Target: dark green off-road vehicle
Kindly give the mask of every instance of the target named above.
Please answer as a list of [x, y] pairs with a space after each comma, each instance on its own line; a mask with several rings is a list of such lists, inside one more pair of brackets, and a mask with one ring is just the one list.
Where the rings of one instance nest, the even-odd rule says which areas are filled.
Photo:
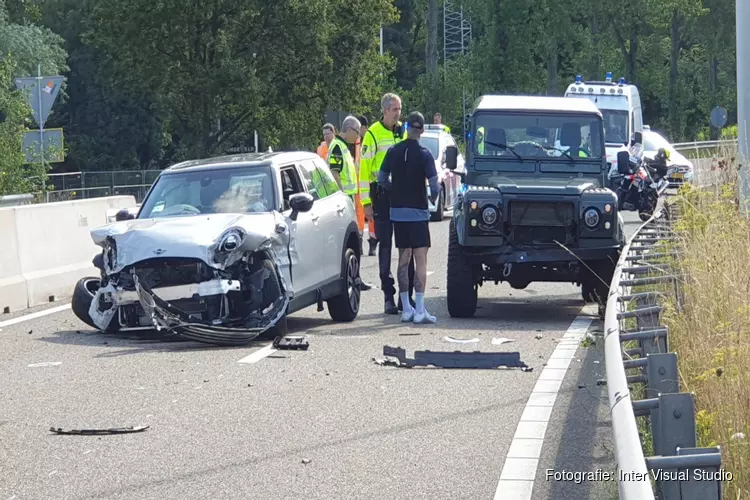
[[[567, 282], [581, 285], [583, 300], [606, 304], [611, 279], [625, 239], [622, 219], [618, 212], [616, 194], [606, 187], [607, 168], [602, 114], [589, 100], [528, 96], [491, 96], [479, 97], [469, 117], [470, 131], [467, 144], [466, 176], [455, 204], [451, 222], [447, 276], [447, 299], [449, 312], [452, 317], [471, 317], [475, 314], [479, 286], [485, 281], [508, 282], [512, 288], [523, 289], [533, 282]], [[451, 147], [446, 156], [447, 168], [455, 169], [457, 152]]]

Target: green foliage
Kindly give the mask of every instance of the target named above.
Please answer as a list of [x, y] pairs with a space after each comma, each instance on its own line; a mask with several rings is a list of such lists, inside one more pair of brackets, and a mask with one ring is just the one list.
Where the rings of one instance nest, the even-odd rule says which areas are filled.
[[[615, 4], [584, 0], [465, 0], [459, 3], [471, 22], [472, 36], [469, 53], [452, 59], [446, 70], [443, 48], [442, 10], [438, 15], [437, 43], [441, 64], [437, 79], [426, 75], [428, 0], [282, 0], [278, 2], [227, 0], [160, 1], [134, 0], [0, 0], [0, 49], [16, 54], [14, 76], [34, 73], [39, 58], [44, 72], [66, 72], [66, 88], [47, 126], [65, 126], [68, 169], [83, 170], [162, 168], [181, 159], [221, 154], [230, 147], [251, 145], [257, 129], [261, 148], [315, 150], [324, 113], [329, 110], [379, 116], [379, 99], [386, 90], [401, 93], [405, 113], [417, 108], [429, 117], [438, 110], [457, 137], [462, 135], [464, 108], [484, 93], [561, 94], [578, 73], [589, 79], [601, 79], [608, 70], [637, 84], [641, 91], [645, 122], [676, 141], [719, 137], [709, 126], [709, 112], [718, 104], [729, 109], [728, 135], [736, 121], [734, 6], [733, 0], [636, 0]], [[383, 25], [385, 56], [379, 56], [379, 27]]]
[[31, 111], [22, 92], [15, 88], [13, 80], [12, 71], [16, 64], [11, 54], [6, 54], [5, 58], [0, 62], [0, 109], [6, 118], [0, 124], [0, 196], [4, 195], [34, 193], [38, 191], [46, 175], [47, 168], [40, 163], [25, 165], [25, 156], [22, 150], [23, 138], [27, 129], [24, 125], [24, 121]]

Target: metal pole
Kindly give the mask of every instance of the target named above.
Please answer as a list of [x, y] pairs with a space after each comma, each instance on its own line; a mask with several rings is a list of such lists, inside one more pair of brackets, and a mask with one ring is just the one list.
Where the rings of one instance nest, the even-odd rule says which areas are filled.
[[384, 54], [384, 47], [383, 28], [381, 24], [380, 29], [380, 55], [383, 56]]
[[[44, 169], [44, 132], [42, 112], [42, 85], [41, 66], [39, 63], [37, 69], [38, 70], [37, 79], [38, 94], [39, 116], [40, 140], [41, 164]], [[43, 175], [43, 188], [46, 192], [46, 181]]]
[[737, 98], [738, 120], [738, 159], [740, 167], [739, 177], [739, 194], [741, 210], [746, 213], [750, 213], [750, 187], [748, 175], [750, 156], [750, 148], [748, 124], [750, 117], [750, 2], [746, 0], [736, 0], [736, 46], [737, 68]]
[[254, 130], [254, 150], [257, 154], [259, 151], [258, 146], [259, 148], [258, 141], [258, 135], [257, 130]]

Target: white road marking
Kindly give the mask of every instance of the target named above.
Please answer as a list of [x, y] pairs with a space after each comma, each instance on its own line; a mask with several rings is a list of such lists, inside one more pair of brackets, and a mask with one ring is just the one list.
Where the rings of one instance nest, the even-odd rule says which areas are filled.
[[278, 350], [273, 347], [273, 342], [257, 350], [251, 354], [239, 360], [238, 363], [250, 364], [255, 363], [263, 359]]
[[70, 309], [70, 303], [65, 305], [59, 306], [52, 308], [21, 316], [6, 321], [0, 322], [0, 328], [5, 327], [35, 319], [52, 314]]
[[592, 322], [590, 317], [578, 316], [572, 323], [555, 349], [540, 376], [528, 400], [507, 455], [495, 494], [494, 500], [531, 500], [539, 460], [547, 428], [558, 392], [571, 361], [574, 357], [579, 343], [583, 340]]

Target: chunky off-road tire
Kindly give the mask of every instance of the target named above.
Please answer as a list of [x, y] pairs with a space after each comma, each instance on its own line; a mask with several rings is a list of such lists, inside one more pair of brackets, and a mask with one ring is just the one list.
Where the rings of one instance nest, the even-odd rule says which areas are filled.
[[591, 269], [586, 268], [583, 272], [581, 287], [582, 295], [583, 300], [588, 303], [597, 303], [605, 306], [609, 295], [609, 286], [613, 277], [615, 268], [615, 264], [607, 260], [600, 261], [591, 261], [586, 263]]
[[474, 283], [472, 266], [461, 253], [461, 248], [459, 244], [454, 221], [451, 219], [449, 231], [449, 241], [447, 275], [447, 303], [450, 316], [460, 318], [473, 317], [476, 311], [478, 295], [478, 286]]
[[444, 219], [445, 205], [446, 195], [444, 185], [441, 190], [437, 200], [436, 199], [437, 204], [437, 208], [435, 212], [430, 214], [430, 220], [435, 222], [439, 222]]
[[595, 287], [592, 279], [586, 279], [581, 283], [581, 287], [582, 297], [585, 303], [592, 303], [596, 302]]
[[329, 314], [334, 321], [341, 322], [352, 322], [357, 316], [360, 308], [361, 292], [359, 285], [361, 281], [360, 274], [360, 264], [356, 252], [351, 248], [347, 248], [344, 257], [342, 264], [342, 270], [344, 285], [344, 291], [339, 295], [328, 300], [327, 302]]
[[[78, 318], [92, 328], [100, 330], [94, 323], [89, 314], [89, 310], [93, 299], [100, 286], [101, 280], [99, 277], [86, 277], [79, 280], [75, 286], [71, 301], [71, 309]], [[117, 315], [115, 315], [108, 326], [104, 331], [108, 333], [113, 333], [119, 330], [119, 321]]]
[[[262, 297], [262, 304], [261, 309], [264, 309], [270, 305], [281, 295], [282, 291], [281, 283], [275, 266], [272, 260], [268, 259], [264, 259], [261, 263], [262, 267], [269, 270], [271, 274], [264, 283], [261, 291]], [[278, 336], [284, 336], [288, 333], [287, 318], [286, 313], [273, 327], [260, 334], [257, 338], [261, 340], [268, 339], [272, 339]]]

